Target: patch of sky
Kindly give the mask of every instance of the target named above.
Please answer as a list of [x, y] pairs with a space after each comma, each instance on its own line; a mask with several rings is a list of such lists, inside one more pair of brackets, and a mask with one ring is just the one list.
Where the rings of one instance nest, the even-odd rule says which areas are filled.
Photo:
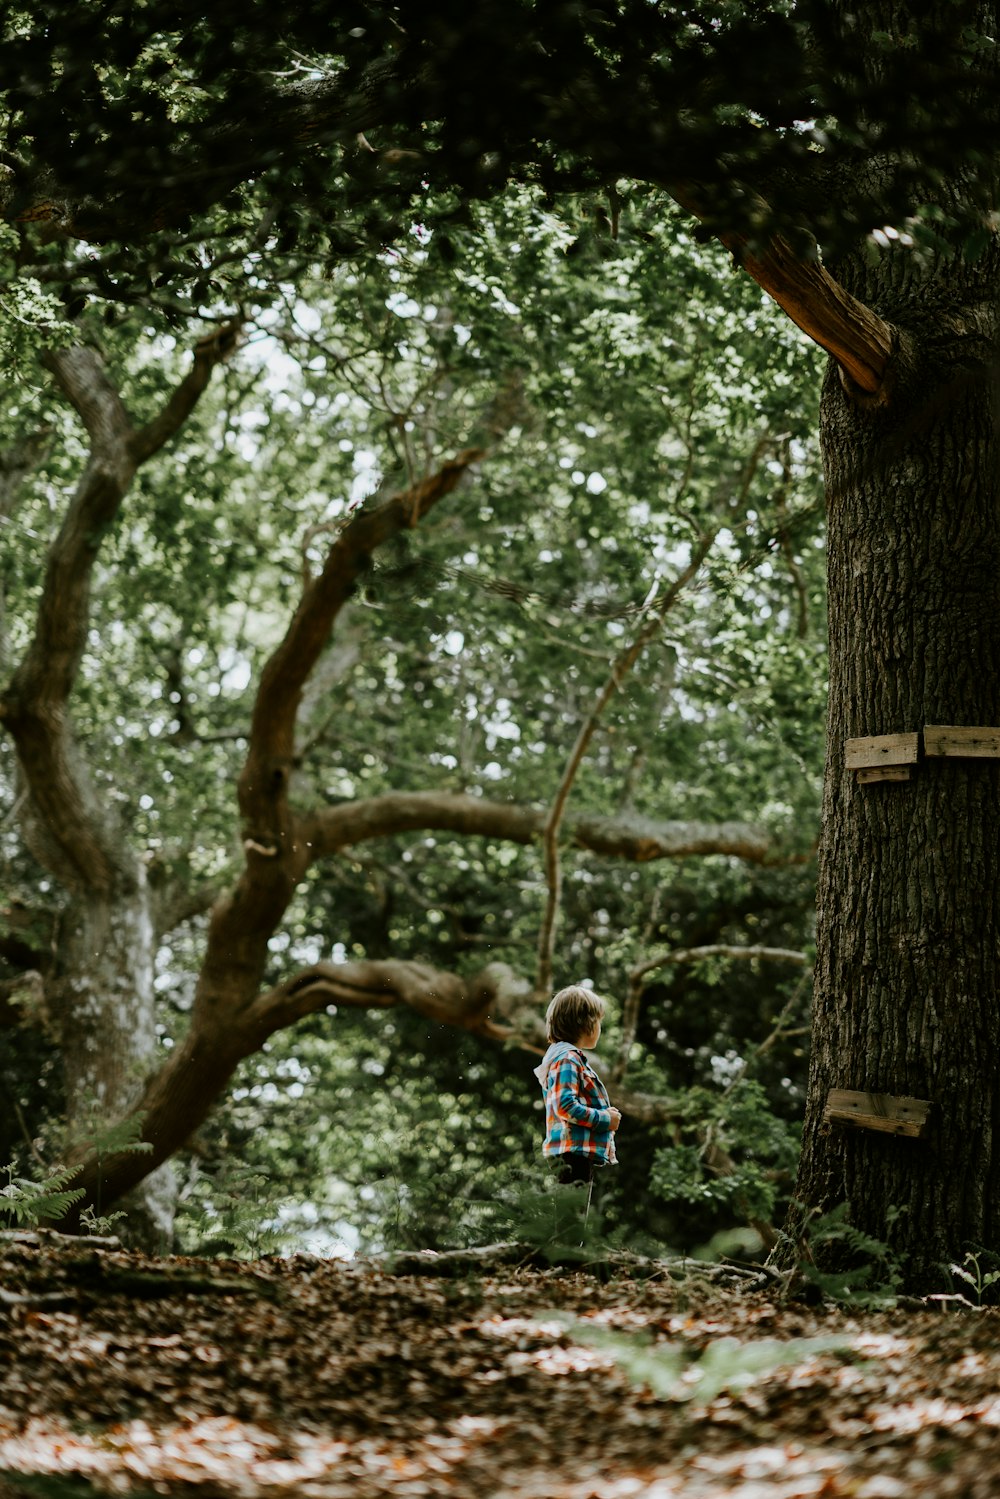
[[690, 698], [682, 688], [674, 688], [671, 699], [672, 707], [685, 721], [700, 721], [703, 717], [702, 710], [692, 702]]
[[377, 454], [369, 449], [357, 449], [354, 453], [353, 463], [355, 474], [351, 487], [350, 497], [352, 504], [366, 499], [378, 486], [380, 474]]
[[245, 690], [251, 680], [251, 665], [247, 658], [231, 647], [226, 647], [220, 652], [219, 663], [222, 670], [221, 686], [224, 690], [238, 692]]
[[403, 291], [391, 293], [385, 300], [386, 307], [397, 316], [404, 318], [411, 318], [421, 315], [421, 305], [407, 293]]
[[510, 316], [516, 316], [520, 315], [521, 310], [520, 306], [509, 299], [500, 287], [494, 285], [490, 289], [492, 293], [493, 297], [499, 308]]
[[496, 715], [486, 721], [485, 726], [488, 735], [496, 739], [518, 740], [521, 732], [517, 724], [508, 715], [511, 704], [507, 701], [502, 699], [496, 704]]
[[293, 954], [295, 961], [305, 966], [319, 963], [322, 955], [320, 945], [314, 940], [307, 940], [294, 943]]

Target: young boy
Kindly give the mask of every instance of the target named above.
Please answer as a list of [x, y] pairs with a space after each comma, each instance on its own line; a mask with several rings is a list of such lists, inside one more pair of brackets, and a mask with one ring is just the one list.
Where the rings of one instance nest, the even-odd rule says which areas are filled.
[[572, 985], [556, 993], [546, 1013], [547, 1038], [550, 1044], [540, 1065], [534, 1071], [545, 1096], [546, 1133], [542, 1153], [557, 1166], [560, 1183], [592, 1182], [596, 1166], [616, 1163], [614, 1135], [622, 1119], [618, 1110], [612, 1107], [605, 1086], [585, 1056], [583, 1050], [597, 1047], [606, 1003], [592, 991]]

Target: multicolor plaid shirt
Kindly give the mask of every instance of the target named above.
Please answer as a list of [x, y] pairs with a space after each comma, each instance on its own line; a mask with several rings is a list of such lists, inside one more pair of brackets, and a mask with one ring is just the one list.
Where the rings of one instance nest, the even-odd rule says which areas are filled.
[[543, 1153], [547, 1158], [575, 1152], [590, 1157], [603, 1164], [616, 1162], [615, 1142], [611, 1126], [610, 1100], [605, 1086], [581, 1050], [569, 1042], [556, 1042], [549, 1047], [540, 1066], [533, 1070], [544, 1092], [546, 1125]]

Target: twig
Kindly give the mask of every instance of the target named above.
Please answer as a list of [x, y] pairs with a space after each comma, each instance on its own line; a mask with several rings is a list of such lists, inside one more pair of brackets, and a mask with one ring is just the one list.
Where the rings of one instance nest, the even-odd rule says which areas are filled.
[[686, 586], [696, 574], [714, 542], [716, 532], [700, 535], [687, 566], [653, 607], [651, 597], [646, 606], [652, 608], [652, 613], [629, 646], [619, 653], [591, 711], [579, 730], [550, 809], [542, 835], [544, 863], [548, 894], [539, 937], [536, 988], [540, 994], [550, 989], [556, 929], [560, 907], [562, 874], [558, 840], [560, 827], [573, 784], [604, 710], [646, 647], [659, 632], [666, 616]]

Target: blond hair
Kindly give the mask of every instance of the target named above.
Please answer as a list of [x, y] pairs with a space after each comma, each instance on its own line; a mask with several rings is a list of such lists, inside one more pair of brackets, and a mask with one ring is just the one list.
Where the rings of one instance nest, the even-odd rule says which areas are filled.
[[576, 1044], [582, 1036], [590, 1032], [603, 1017], [606, 1009], [605, 1001], [592, 991], [577, 985], [571, 985], [557, 992], [548, 1007], [546, 1014], [546, 1029], [548, 1042], [564, 1041]]

